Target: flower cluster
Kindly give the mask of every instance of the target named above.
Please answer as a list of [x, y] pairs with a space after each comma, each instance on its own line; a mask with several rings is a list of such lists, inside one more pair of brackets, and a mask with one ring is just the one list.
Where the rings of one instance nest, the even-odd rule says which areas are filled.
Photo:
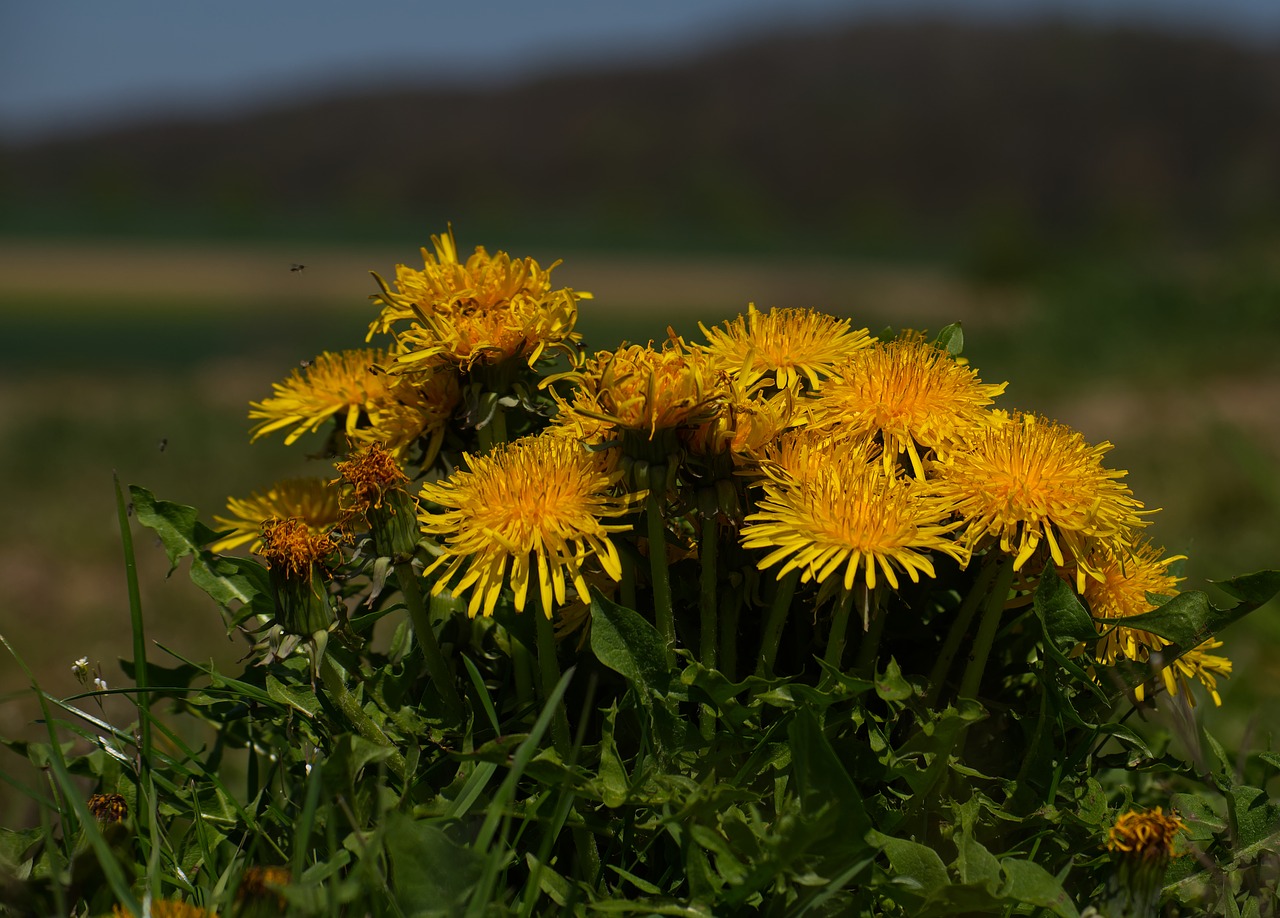
[[[422, 550], [419, 567], [432, 596], [457, 596], [471, 615], [491, 616], [503, 601], [522, 612], [535, 588], [543, 615], [591, 598], [591, 584], [616, 584], [628, 604], [647, 586], [656, 622], [670, 646], [677, 642], [667, 568], [678, 559], [717, 557], [698, 520], [713, 520], [757, 570], [791, 588], [817, 588], [816, 603], [860, 597], [867, 629], [904, 584], [936, 579], [940, 570], [990, 569], [978, 582], [996, 611], [1028, 597], [1040, 577], [1057, 576], [1072, 584], [1098, 624], [1098, 640], [1086, 648], [1100, 666], [1159, 663], [1170, 650], [1169, 640], [1123, 622], [1177, 592], [1172, 558], [1141, 537], [1148, 512], [1104, 457], [1111, 447], [1042, 416], [997, 408], [1006, 383], [989, 384], [950, 347], [957, 336], [881, 335], [813, 309], [756, 309], [704, 332], [704, 344], [670, 333], [666, 341], [578, 355], [577, 304], [591, 295], [550, 285], [551, 267], [480, 248], [463, 260], [451, 231], [423, 250], [424, 268], [397, 267], [394, 285], [381, 280], [370, 334], [392, 335], [387, 347], [323, 354], [251, 407], [255, 438], [281, 430], [290, 443], [333, 420], [338, 479], [296, 479], [230, 504], [218, 550], [261, 545], [264, 521], [289, 519], [297, 538], [319, 537], [339, 524], [352, 539], [371, 531], [378, 553], [401, 561]], [[1231, 667], [1209, 642], [1165, 663], [1152, 683], [1174, 695], [1199, 680], [1218, 703], [1217, 680]], [[550, 373], [556, 355], [571, 357], [568, 369]], [[396, 508], [380, 511], [384, 493], [397, 493]], [[980, 662], [964, 687], [980, 687]], [[648, 558], [648, 580], [631, 569]]]

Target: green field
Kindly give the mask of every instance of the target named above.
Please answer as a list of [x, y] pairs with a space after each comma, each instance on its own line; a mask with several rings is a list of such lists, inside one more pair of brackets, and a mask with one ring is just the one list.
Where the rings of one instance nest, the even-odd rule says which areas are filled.
[[[1109, 464], [1130, 470], [1128, 482], [1147, 507], [1160, 507], [1149, 533], [1171, 550], [1189, 555], [1186, 588], [1280, 563], [1280, 426], [1280, 320], [1280, 273], [1261, 251], [1226, 258], [1168, 257], [1145, 264], [1088, 262], [996, 284], [941, 267], [689, 258], [566, 258], [555, 279], [597, 295], [583, 306], [580, 326], [591, 348], [664, 335], [668, 323], [697, 340], [697, 321], [722, 322], [755, 301], [760, 306], [812, 306], [851, 317], [858, 325], [936, 328], [963, 319], [967, 354], [986, 382], [1010, 381], [1002, 405], [1039, 411], [1076, 427], [1090, 440], [1116, 443]], [[228, 268], [157, 247], [140, 247], [132, 256], [155, 263], [145, 282], [130, 290], [128, 271], [99, 285], [49, 274], [39, 286], [6, 270], [0, 283], [0, 462], [10, 523], [0, 535], [0, 574], [7, 587], [0, 627], [57, 696], [75, 692], [70, 663], [82, 654], [102, 662], [108, 684], [124, 682], [115, 659], [132, 654], [111, 472], [166, 499], [197, 506], [207, 521], [227, 499], [307, 468], [307, 445], [286, 449], [277, 440], [248, 444], [247, 401], [269, 395], [271, 382], [323, 349], [360, 346], [372, 311], [362, 297], [375, 288], [363, 272], [331, 287], [326, 265], [359, 265], [390, 274], [393, 264], [357, 252], [290, 273], [284, 249], [267, 259], [281, 282], [313, 285], [301, 291], [276, 285], [255, 296], [256, 280], [190, 283]], [[1238, 673], [1224, 689], [1224, 711], [1209, 714], [1232, 740], [1280, 731], [1280, 611], [1272, 604], [1226, 636]], [[221, 662], [239, 657], [245, 645], [227, 640], [215, 608], [179, 574], [167, 580], [163, 553], [145, 536], [138, 545], [148, 637]], [[0, 734], [23, 735], [37, 714], [17, 666], [0, 666]], [[0, 792], [0, 825], [21, 824], [27, 815], [20, 802]], [[129, 722], [127, 705], [113, 709], [120, 724]]]

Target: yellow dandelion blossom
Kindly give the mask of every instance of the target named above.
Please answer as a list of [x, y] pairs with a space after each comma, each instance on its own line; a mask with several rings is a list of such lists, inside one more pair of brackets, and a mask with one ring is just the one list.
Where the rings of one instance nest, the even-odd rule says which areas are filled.
[[866, 329], [851, 330], [849, 320], [836, 318], [810, 309], [771, 309], [769, 313], [761, 313], [752, 302], [746, 317], [740, 316], [712, 330], [698, 323], [708, 342], [707, 350], [719, 359], [744, 388], [751, 388], [758, 380], [771, 378], [778, 390], [789, 389], [803, 379], [812, 391], [820, 388], [820, 379], [832, 375], [832, 367], [873, 343]]
[[440, 511], [423, 510], [419, 517], [425, 533], [439, 539], [444, 553], [426, 571], [443, 571], [433, 587], [435, 595], [447, 588], [458, 594], [470, 592], [468, 614], [492, 615], [508, 573], [517, 611], [525, 609], [531, 578], [537, 581], [543, 613], [550, 617], [554, 606], [566, 603], [566, 580], [571, 581], [583, 602], [591, 601], [583, 568], [592, 557], [613, 580], [621, 579], [620, 559], [610, 535], [631, 529], [629, 525], [603, 522], [627, 514], [642, 495], [613, 496], [612, 492], [624, 473], [611, 466], [606, 453], [592, 453], [564, 437], [529, 437], [500, 447], [485, 456], [465, 455], [466, 468], [439, 482], [423, 485], [420, 498], [439, 507]]
[[940, 454], [966, 437], [971, 429], [986, 422], [986, 408], [1004, 391], [1006, 384], [982, 384], [975, 371], [919, 336], [911, 336], [859, 350], [825, 383], [809, 409], [814, 426], [836, 425], [848, 431], [880, 435], [884, 445], [884, 462], [888, 465], [906, 452], [917, 479], [925, 476], [921, 455], [931, 450]]
[[788, 388], [766, 396], [758, 393], [748, 396], [739, 385], [731, 382], [723, 408], [717, 415], [690, 431], [683, 439], [692, 453], [708, 456], [727, 453], [736, 458], [754, 456], [776, 442], [789, 429], [804, 421], [797, 408], [796, 388]]
[[261, 546], [261, 532], [263, 523], [269, 520], [293, 518], [301, 521], [313, 535], [319, 535], [335, 527], [342, 517], [338, 491], [325, 479], [311, 477], [284, 480], [275, 484], [265, 492], [254, 492], [247, 498], [229, 498], [227, 506], [228, 516], [214, 516], [214, 522], [219, 527], [232, 531], [210, 546], [213, 552], [226, 552], [248, 543], [251, 551], [258, 552]]
[[1112, 444], [1089, 445], [1078, 431], [1034, 415], [1015, 415], [1008, 423], [982, 426], [972, 431], [964, 448], [950, 451], [934, 471], [933, 484], [964, 523], [961, 540], [969, 551], [988, 536], [998, 539], [1000, 550], [1014, 556], [1014, 570], [1020, 569], [1044, 541], [1059, 568], [1073, 561], [1077, 572], [1077, 590], [1083, 594], [1087, 578], [1102, 579], [1092, 552], [1096, 541], [1112, 556], [1123, 555], [1136, 530], [1144, 525], [1142, 505], [1119, 480], [1128, 473], [1106, 469], [1100, 460]]
[[[960, 559], [963, 553], [947, 535], [956, 524], [943, 522], [948, 510], [929, 491], [926, 483], [886, 472], [875, 448], [833, 438], [823, 441], [808, 435], [790, 438], [764, 484], [758, 512], [747, 516], [741, 543], [748, 549], [773, 549], [757, 564], [761, 571], [785, 560], [778, 574], [779, 580], [791, 570], [802, 570], [801, 580], [821, 583], [843, 567], [843, 589], [851, 590], [860, 573], [868, 588], [876, 587], [879, 571], [893, 588], [899, 588], [898, 570], [917, 583], [921, 574], [934, 577], [932, 551]], [[788, 464], [796, 468], [794, 475], [787, 470]]]
[[[1217, 688], [1218, 677], [1228, 678], [1232, 671], [1232, 663], [1228, 657], [1208, 652], [1224, 646], [1220, 640], [1210, 639], [1183, 654], [1171, 663], [1160, 670], [1159, 675], [1165, 689], [1172, 696], [1176, 696], [1180, 690], [1185, 692], [1191, 704], [1195, 706], [1195, 698], [1189, 687], [1189, 680], [1199, 681], [1205, 688], [1216, 706], [1221, 706], [1221, 698]], [[1145, 686], [1138, 686], [1135, 690], [1135, 696], [1140, 702], [1145, 696]]]
[[389, 393], [385, 374], [374, 369], [388, 360], [387, 352], [377, 349], [363, 349], [322, 354], [302, 370], [294, 369], [286, 381], [273, 384], [273, 396], [250, 405], [249, 418], [261, 420], [252, 430], [253, 440], [274, 431], [292, 428], [284, 440], [290, 445], [305, 433], [317, 430], [331, 419], [336, 419], [349, 436], [354, 434], [359, 424], [377, 414], [378, 408], [393, 401]]
[[432, 236], [435, 255], [422, 248], [424, 267], [421, 271], [397, 265], [395, 291], [375, 274], [383, 292], [372, 299], [384, 308], [370, 327], [369, 335], [388, 332], [398, 323], [408, 321], [411, 326], [396, 333], [402, 351], [391, 372], [399, 373], [444, 362], [468, 371], [475, 363], [497, 363], [519, 355], [532, 367], [549, 348], [573, 355], [581, 335], [575, 331], [578, 300], [591, 298], [591, 294], [566, 288], [551, 290], [550, 274], [560, 261], [543, 270], [533, 258], [516, 259], [502, 251], [492, 256], [481, 246], [464, 262], [460, 260], [452, 230], [446, 236]]
[[1176, 816], [1163, 814], [1161, 806], [1149, 811], [1131, 811], [1121, 815], [1108, 833], [1107, 848], [1137, 861], [1164, 863], [1174, 855], [1174, 845], [1177, 835], [1187, 831], [1185, 824]]
[[[1162, 550], [1143, 539], [1129, 551], [1119, 556], [1097, 549], [1091, 552], [1092, 565], [1101, 577], [1086, 577], [1082, 595], [1096, 619], [1123, 619], [1151, 611], [1156, 606], [1148, 600], [1148, 594], [1170, 596], [1175, 594], [1181, 578], [1170, 573], [1167, 567], [1184, 556], [1162, 557]], [[1103, 623], [1104, 634], [1097, 644], [1095, 654], [1098, 660], [1110, 665], [1118, 660], [1145, 661], [1151, 649], [1156, 651], [1170, 643], [1154, 634], [1111, 621]]]
[[407, 458], [414, 444], [422, 444], [420, 464], [425, 467], [433, 462], [438, 453], [450, 420], [461, 401], [461, 390], [457, 371], [450, 367], [443, 367], [433, 372], [416, 374], [412, 378], [393, 382], [387, 390], [387, 399], [372, 405], [367, 426], [362, 423], [349, 433], [348, 441], [355, 446], [377, 444], [385, 447], [398, 458]]
[[602, 421], [620, 430], [636, 431], [652, 439], [659, 431], [700, 424], [716, 416], [728, 392], [728, 380], [713, 357], [705, 352], [688, 348], [679, 337], [672, 335], [661, 349], [632, 345], [598, 353], [572, 375], [578, 385], [570, 404], [560, 403], [562, 411]]

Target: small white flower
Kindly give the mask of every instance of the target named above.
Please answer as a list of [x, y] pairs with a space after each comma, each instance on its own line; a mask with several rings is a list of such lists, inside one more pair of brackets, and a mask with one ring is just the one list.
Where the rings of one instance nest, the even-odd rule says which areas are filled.
[[99, 676], [93, 679], [93, 683], [99, 690], [106, 691], [108, 687], [106, 681]]

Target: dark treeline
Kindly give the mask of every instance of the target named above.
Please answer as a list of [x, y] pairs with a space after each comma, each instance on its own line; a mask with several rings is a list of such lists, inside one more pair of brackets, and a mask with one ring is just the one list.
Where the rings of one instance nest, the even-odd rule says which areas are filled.
[[919, 22], [875, 24], [755, 40], [671, 65], [559, 74], [505, 87], [367, 92], [218, 120], [154, 123], [0, 152], [1, 229], [240, 234], [327, 232], [354, 238], [399, 231], [408, 224], [436, 231], [446, 219], [491, 233], [613, 245], [710, 245], [728, 248], [909, 246], [980, 250], [1015, 259], [1040, 245], [1150, 238], [1212, 243], [1276, 231], [1280, 218], [1280, 49], [1239, 46], [1220, 38], [1057, 24], [1006, 27]]

